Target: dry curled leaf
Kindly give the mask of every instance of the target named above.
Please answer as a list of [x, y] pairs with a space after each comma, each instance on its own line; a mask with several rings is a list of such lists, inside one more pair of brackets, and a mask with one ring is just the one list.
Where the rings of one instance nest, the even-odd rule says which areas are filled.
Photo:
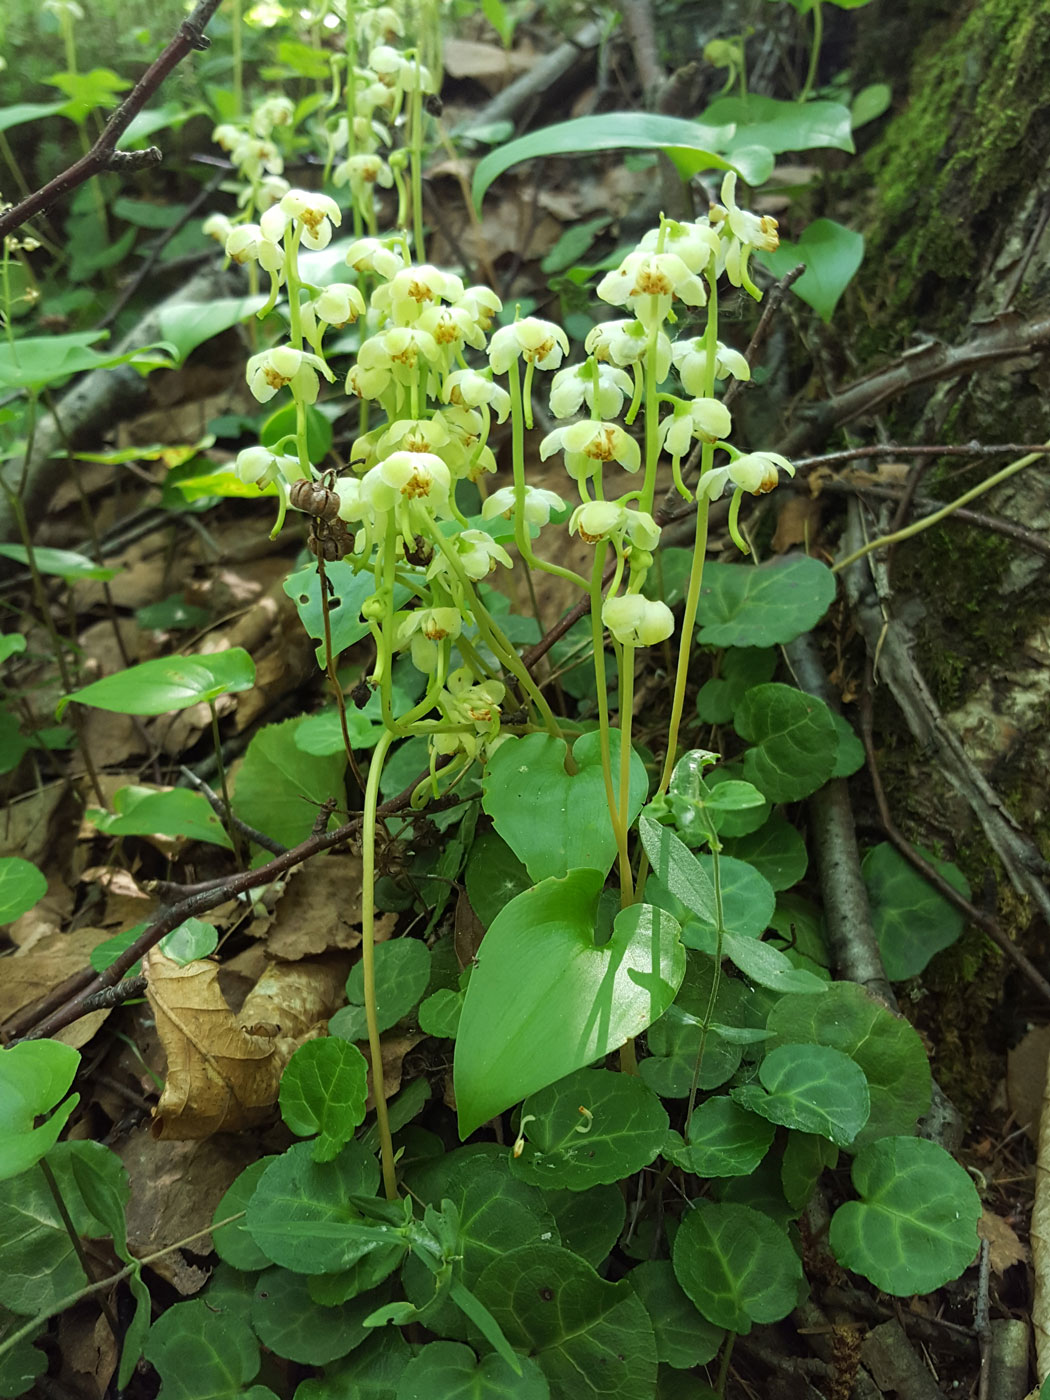
[[168, 1064], [165, 1087], [154, 1113], [154, 1132], [159, 1138], [203, 1139], [218, 1131], [236, 1131], [265, 1121], [276, 1102], [281, 1074], [294, 1051], [305, 1040], [324, 1032], [324, 1023], [342, 999], [345, 967], [341, 959], [317, 959], [268, 969], [244, 1003], [240, 1015], [234, 1015], [219, 988], [219, 965], [203, 959], [181, 966], [153, 948], [144, 960], [148, 995]]

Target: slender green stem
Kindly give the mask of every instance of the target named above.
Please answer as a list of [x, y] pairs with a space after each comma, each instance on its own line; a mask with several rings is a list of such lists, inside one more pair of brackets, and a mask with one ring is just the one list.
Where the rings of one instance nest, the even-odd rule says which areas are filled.
[[[632, 747], [634, 692], [635, 648], [626, 643], [618, 653], [620, 684], [620, 762], [619, 785], [619, 827], [625, 834], [629, 826], [630, 779]], [[621, 902], [627, 891], [621, 888]], [[629, 902], [633, 902], [633, 891]]]
[[[603, 627], [601, 616], [604, 551], [596, 548], [590, 588], [590, 610], [593, 650], [593, 657], [599, 717], [599, 734], [603, 776], [607, 803], [617, 848], [621, 891], [621, 908], [625, 908], [634, 901], [634, 889], [627, 842], [626, 823], [621, 820], [621, 812], [613, 781], [610, 730]], [[621, 718], [621, 745], [624, 743]]]
[[242, 40], [242, 0], [233, 0], [231, 23], [232, 55], [233, 70], [232, 79], [232, 88], [234, 100], [234, 114], [236, 118], [243, 115], [243, 63]]
[[807, 101], [812, 91], [816, 78], [822, 42], [823, 27], [822, 8], [822, 0], [813, 0], [812, 10], [813, 18], [813, 34], [808, 68], [803, 88], [798, 99], [801, 104]]
[[938, 523], [973, 500], [989, 491], [1030, 465], [1046, 460], [1042, 453], [1032, 453], [1019, 458], [938, 510], [895, 532], [872, 540], [834, 565], [832, 571], [837, 573], [876, 549], [888, 546], [909, 538]]
[[725, 929], [717, 834], [709, 825], [708, 832], [712, 857], [712, 879], [715, 901], [716, 927], [716, 945], [713, 957], [712, 980], [708, 1001], [703, 1020], [701, 1035], [691, 1081], [684, 1132], [687, 1142], [696, 1099], [709, 1030], [713, 1020], [721, 976], [721, 963]]
[[213, 745], [226, 819], [227, 830], [233, 843], [235, 858], [239, 867], [243, 869], [246, 863], [241, 834], [234, 820], [225, 766], [222, 754], [222, 747], [217, 714], [214, 702], [209, 700]]
[[[676, 759], [679, 734], [684, 710], [693, 636], [702, 580], [708, 537], [709, 503], [706, 497], [698, 500], [693, 556], [682, 624], [664, 767], [656, 795], [661, 795], [668, 790]], [[711, 452], [705, 445], [704, 454]]]
[[397, 1199], [397, 1185], [393, 1146], [387, 1108], [381, 1043], [378, 1025], [375, 982], [375, 936], [376, 815], [382, 767], [395, 735], [387, 729], [380, 737], [372, 756], [365, 790], [362, 837], [362, 898], [361, 909], [363, 990], [373, 1083], [373, 1090], [381, 1152], [382, 1172], [385, 1194], [389, 1200]]
[[728, 1380], [731, 1358], [737, 1334], [730, 1331], [726, 1333], [722, 1351], [716, 1388], [716, 1392], [719, 1397], [724, 1397]]
[[[45, 1156], [38, 1160], [38, 1165], [45, 1179], [63, 1225], [86, 1278], [90, 1281], [94, 1281], [94, 1271], [87, 1257], [82, 1240], [74, 1225], [58, 1182]], [[101, 1307], [115, 1339], [119, 1340], [120, 1334], [117, 1318], [108, 1300], [102, 1300]]]
[[151, 1254], [135, 1260], [116, 1273], [76, 1291], [57, 1301], [0, 1342], [0, 1357], [11, 1351], [22, 1341], [33, 1338], [41, 1326], [50, 1318], [65, 1312], [72, 1307], [102, 1291], [109, 1289], [168, 1255], [189, 1245], [218, 1229], [244, 1218], [246, 1212], [241, 1211], [218, 1222], [214, 1222], [187, 1237]]

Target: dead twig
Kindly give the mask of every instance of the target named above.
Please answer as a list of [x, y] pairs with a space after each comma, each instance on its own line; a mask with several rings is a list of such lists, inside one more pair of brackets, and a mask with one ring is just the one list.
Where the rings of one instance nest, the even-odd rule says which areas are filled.
[[199, 0], [193, 11], [181, 24], [174, 37], [146, 71], [107, 123], [97, 141], [83, 157], [45, 185], [0, 215], [0, 240], [49, 207], [59, 198], [104, 170], [126, 171], [160, 163], [162, 156], [159, 148], [151, 147], [144, 151], [118, 153], [115, 146], [134, 118], [176, 65], [192, 50], [205, 51], [211, 44], [203, 32], [222, 0]]

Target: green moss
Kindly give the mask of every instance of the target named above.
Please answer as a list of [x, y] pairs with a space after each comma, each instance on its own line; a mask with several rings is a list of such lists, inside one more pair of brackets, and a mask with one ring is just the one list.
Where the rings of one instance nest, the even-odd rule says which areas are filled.
[[875, 184], [862, 286], [874, 316], [865, 352], [902, 344], [918, 313], [946, 333], [967, 321], [973, 309], [965, 295], [987, 246], [987, 227], [1018, 197], [1019, 173], [1030, 167], [1033, 152], [1045, 148], [1048, 108], [1036, 100], [1050, 59], [1050, 30], [1044, 9], [1021, 0], [981, 0], [950, 34], [928, 28], [926, 45], [913, 62], [910, 100], [863, 162], [867, 179]]

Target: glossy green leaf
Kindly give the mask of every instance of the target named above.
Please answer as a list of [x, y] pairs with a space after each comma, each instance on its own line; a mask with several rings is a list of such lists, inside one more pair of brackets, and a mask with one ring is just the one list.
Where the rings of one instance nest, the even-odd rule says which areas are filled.
[[755, 257], [777, 278], [784, 276], [802, 261], [807, 269], [791, 286], [792, 292], [814, 309], [826, 324], [830, 321], [840, 298], [862, 263], [864, 256], [864, 236], [832, 220], [821, 218], [807, 225], [796, 242], [782, 239], [778, 248], [772, 252], [758, 252]]
[[399, 1331], [386, 1327], [372, 1336], [345, 1361], [327, 1368], [324, 1377], [305, 1380], [296, 1388], [294, 1400], [395, 1400], [399, 1378], [413, 1353]]
[[[33, 546], [33, 561], [40, 573], [60, 577], [67, 580], [78, 580], [89, 579], [99, 581], [109, 581], [122, 571], [118, 568], [102, 566], [88, 556], [74, 551], [43, 546]], [[0, 557], [6, 558], [28, 567], [28, 551], [26, 546], [18, 544], [1, 544]]]
[[626, 1203], [617, 1183], [589, 1188], [585, 1191], [557, 1190], [544, 1191], [544, 1200], [553, 1217], [563, 1246], [581, 1257], [596, 1268], [606, 1259], [622, 1232], [626, 1217]]
[[832, 778], [842, 778], [850, 776], [861, 769], [865, 762], [865, 753], [863, 744], [847, 720], [838, 712], [831, 710], [831, 716], [836, 729], [837, 743], [835, 762], [832, 772]]
[[512, 1346], [529, 1354], [547, 1376], [552, 1400], [635, 1400], [652, 1393], [656, 1376], [656, 1352], [653, 1331], [646, 1309], [625, 1280], [615, 1284], [604, 1282], [587, 1263], [563, 1248], [547, 1245], [513, 1249], [487, 1267], [477, 1285], [477, 1295], [490, 1310]]
[[698, 717], [707, 724], [727, 724], [731, 722], [736, 706], [749, 688], [772, 680], [776, 666], [777, 652], [771, 647], [752, 647], [732, 646], [725, 650], [719, 675], [705, 682], [697, 694], [696, 708]]
[[[43, 1172], [32, 1170], [0, 1182], [0, 1304], [16, 1313], [30, 1317], [46, 1311], [88, 1282]], [[89, 1238], [105, 1237], [110, 1231], [109, 1225], [96, 1217], [84, 1200], [72, 1170], [72, 1157], [109, 1151], [99, 1144], [83, 1141], [57, 1143], [48, 1153], [48, 1161], [77, 1234]]]
[[295, 744], [295, 734], [303, 718], [299, 717], [266, 726], [253, 736], [236, 777], [233, 799], [234, 813], [248, 824], [263, 831], [286, 846], [293, 846], [309, 837], [316, 820], [318, 807], [331, 797], [341, 799], [346, 767], [345, 754], [337, 754], [321, 757], [304, 754]]
[[852, 127], [849, 110], [840, 103], [825, 101], [795, 102], [749, 93], [743, 97], [729, 96], [716, 99], [702, 114], [703, 121], [716, 127], [733, 124], [736, 129], [727, 151], [734, 153], [738, 145], [761, 145], [775, 154], [791, 151], [831, 148], [853, 153]]
[[828, 706], [822, 701], [786, 685], [771, 683], [749, 690], [735, 714], [735, 731], [752, 746], [744, 754], [744, 775], [774, 802], [798, 801], [816, 791], [832, 774], [837, 747], [837, 735]]
[[[566, 770], [566, 745], [543, 732], [506, 740], [489, 759], [485, 769], [483, 805], [499, 833], [526, 868], [534, 884], [550, 876], [564, 877], [570, 870], [586, 868], [607, 873], [616, 857], [616, 843], [606, 799], [598, 731], [581, 735], [571, 747], [577, 771], [570, 775]], [[644, 802], [649, 784], [644, 765], [636, 753], [631, 753], [628, 822], [633, 822]], [[610, 731], [614, 793], [619, 794], [619, 730]]]
[[192, 705], [215, 700], [224, 694], [250, 689], [255, 683], [255, 668], [250, 656], [243, 648], [235, 647], [223, 651], [201, 655], [158, 658], [136, 665], [92, 683], [64, 697], [58, 708], [58, 716], [70, 700], [114, 713], [138, 715], [157, 715], [187, 708]]
[[598, 902], [604, 878], [597, 870], [575, 870], [562, 879], [548, 879], [511, 901], [495, 919], [481, 946], [467, 991], [456, 1046], [454, 1076], [462, 1137], [515, 1102], [605, 1055], [648, 1027], [670, 1004], [685, 972], [685, 957], [676, 920], [651, 905], [633, 905], [616, 916], [611, 938], [599, 947], [593, 942]]
[[218, 931], [213, 924], [191, 917], [162, 937], [158, 945], [161, 952], [181, 966], [210, 957], [217, 947], [219, 939]]
[[0, 110], [0, 131], [6, 131], [23, 124], [40, 121], [45, 118], [57, 114], [62, 111], [65, 103], [22, 103], [5, 106]]
[[[767, 880], [751, 864], [723, 855], [718, 863], [722, 901], [723, 925], [725, 929], [744, 938], [759, 938], [768, 926], [775, 907], [775, 893]], [[716, 925], [714, 918], [694, 918], [683, 922], [683, 940], [687, 946], [711, 952]], [[714, 861], [712, 856], [701, 854], [695, 858], [713, 885]]]
[[688, 1141], [683, 1142], [678, 1134], [671, 1134], [665, 1154], [677, 1165], [701, 1178], [733, 1177], [751, 1174], [762, 1160], [772, 1143], [775, 1131], [774, 1124], [741, 1107], [731, 1099], [719, 1096], [708, 1099], [698, 1106], [691, 1120]]
[[777, 892], [789, 889], [801, 881], [808, 867], [808, 854], [805, 841], [801, 833], [779, 813], [773, 813], [757, 831], [739, 837], [726, 839], [722, 845], [726, 856], [749, 864], [764, 878], [773, 890]]
[[740, 1085], [730, 1092], [736, 1103], [776, 1124], [821, 1135], [841, 1147], [849, 1147], [867, 1121], [870, 1113], [870, 1100], [866, 1077], [857, 1064], [846, 1055], [827, 1046], [812, 1044], [790, 1044], [777, 1047], [767, 1053], [759, 1067], [759, 1084]]
[[[0, 1181], [19, 1175], [37, 1162], [53, 1147], [79, 1099], [78, 1094], [59, 1104], [72, 1083], [80, 1061], [79, 1052], [57, 1040], [25, 1041], [0, 1051]], [[34, 1127], [35, 1118], [53, 1110], [52, 1117], [38, 1127]]]
[[796, 967], [804, 968], [828, 979], [829, 956], [821, 911], [815, 904], [798, 894], [782, 892], [778, 894], [777, 907], [771, 921], [770, 941], [783, 951]]
[[339, 1306], [320, 1307], [310, 1295], [306, 1276], [275, 1266], [264, 1272], [256, 1281], [251, 1308], [251, 1325], [260, 1342], [276, 1355], [301, 1364], [325, 1365], [350, 1353], [371, 1335], [371, 1330], [363, 1325], [363, 1319], [374, 1307], [375, 1299], [357, 1299]]
[[205, 302], [183, 301], [161, 307], [157, 314], [160, 338], [171, 345], [179, 365], [200, 345], [254, 315], [265, 303], [266, 297], [262, 295], [218, 299]]
[[[811, 994], [823, 994], [826, 989], [826, 980], [805, 968], [796, 967], [787, 955], [771, 943], [727, 932], [723, 935], [722, 953], [747, 977], [760, 986], [782, 993], [793, 992]], [[708, 933], [706, 951], [713, 952], [713, 939]], [[694, 935], [701, 933], [698, 926], [694, 926]], [[699, 943], [703, 940], [698, 935], [693, 942]]]
[[[690, 1091], [705, 1020], [711, 1001], [713, 961], [693, 955], [688, 957], [686, 973], [673, 1004], [649, 1030], [646, 1037], [650, 1056], [640, 1062], [639, 1071], [645, 1083], [663, 1097], [686, 1097]], [[708, 1090], [725, 1083], [738, 1068], [742, 1055], [742, 1037], [764, 1036], [763, 1013], [755, 1007], [749, 990], [740, 980], [720, 976], [712, 1010], [713, 1022], [705, 1041], [698, 1082], [699, 1089]]]
[[26, 637], [19, 633], [10, 633], [8, 634], [0, 634], [0, 666], [13, 655], [24, 653], [26, 649]]
[[961, 1274], [973, 1260], [978, 1247], [977, 1224], [983, 1209], [972, 1178], [941, 1146], [925, 1139], [899, 1137], [884, 1139], [865, 1148], [852, 1165], [852, 1182], [861, 1200], [842, 1204], [832, 1217], [829, 1240], [834, 1256], [843, 1266], [863, 1275], [885, 1292], [898, 1297], [931, 1292]]
[[748, 1335], [753, 1325], [774, 1322], [786, 1316], [798, 1303], [803, 1282], [802, 1266], [785, 1232], [769, 1216], [747, 1206], [700, 1200], [684, 1215], [672, 1249], [674, 1272], [684, 1291], [707, 1321], [732, 1332]]
[[446, 989], [440, 989], [420, 1002], [418, 1010], [418, 1018], [419, 1028], [426, 1034], [437, 1038], [456, 1039], [464, 1000], [463, 992]]
[[139, 785], [132, 785], [117, 790], [112, 797], [113, 814], [94, 808], [87, 809], [84, 817], [93, 822], [101, 833], [113, 836], [161, 836], [205, 841], [232, 850], [232, 844], [215, 812], [202, 793], [183, 788], [162, 791]]
[[21, 857], [6, 856], [0, 858], [0, 925], [10, 923], [31, 909], [47, 893], [47, 880], [43, 873], [31, 862]]
[[[496, 1153], [472, 1145], [443, 1156], [409, 1174], [409, 1183], [414, 1194], [433, 1207], [444, 1210], [447, 1201], [455, 1208], [448, 1218], [452, 1224], [446, 1255], [452, 1259], [451, 1280], [473, 1290], [487, 1266], [513, 1248], [558, 1242], [557, 1228], [540, 1191], [512, 1175], [506, 1150]], [[470, 1339], [466, 1320], [448, 1300], [427, 1311], [427, 1324], [431, 1330], [462, 1340]], [[402, 1275], [407, 1297], [422, 1307], [434, 1296], [435, 1279], [416, 1258], [408, 1259]]]
[[[48, 1367], [48, 1359], [44, 1352], [34, 1345], [34, 1339], [24, 1338], [13, 1345], [9, 1342], [9, 1334], [20, 1328], [23, 1320], [0, 1307], [0, 1345], [6, 1345], [8, 1349], [0, 1352], [0, 1395], [7, 1397], [18, 1397], [28, 1392], [34, 1382]], [[41, 1324], [41, 1334], [46, 1330], [46, 1324]]]
[[[417, 938], [402, 938], [378, 943], [375, 948], [375, 980], [378, 1023], [380, 1031], [388, 1029], [412, 1011], [426, 991], [430, 978], [431, 958], [427, 946]], [[346, 1040], [359, 1041], [367, 1039], [367, 1023], [365, 1019], [363, 965], [359, 960], [352, 969], [347, 981], [346, 992], [349, 1004], [335, 1013], [329, 1023], [330, 1034]]]
[[869, 1087], [871, 1108], [869, 1119], [852, 1144], [855, 1151], [882, 1137], [904, 1135], [914, 1131], [917, 1120], [929, 1110], [931, 1094], [931, 1073], [922, 1041], [913, 1027], [856, 983], [838, 982], [830, 984], [822, 997], [784, 996], [772, 1008], [766, 1025], [779, 1043], [819, 1043], [849, 1056], [862, 1069]]
[[434, 1400], [439, 1395], [442, 1400], [548, 1400], [550, 1393], [547, 1381], [539, 1367], [529, 1358], [522, 1358], [522, 1375], [517, 1375], [501, 1357], [492, 1352], [479, 1361], [470, 1347], [454, 1342], [430, 1342], [408, 1363], [401, 1375], [395, 1400]]
[[314, 1159], [319, 1162], [331, 1161], [352, 1137], [357, 1126], [364, 1120], [367, 1095], [367, 1061], [354, 1044], [335, 1038], [308, 1040], [294, 1052], [281, 1078], [279, 1096], [281, 1115], [288, 1127], [300, 1137], [318, 1135], [314, 1147]]
[[[314, 405], [303, 405], [305, 415], [308, 457], [313, 462], [323, 462], [332, 446], [333, 432], [331, 421]], [[279, 443], [290, 436], [294, 438], [297, 432], [297, 405], [292, 401], [278, 409], [267, 418], [259, 432], [259, 441], [262, 446], [276, 448]], [[287, 442], [282, 450], [287, 450]]]
[[643, 814], [639, 820], [639, 831], [645, 851], [655, 876], [685, 911], [697, 918], [713, 923], [717, 916], [717, 910], [715, 890], [708, 870], [697, 857], [673, 831]]
[[684, 1371], [714, 1360], [722, 1343], [723, 1332], [700, 1315], [677, 1281], [671, 1262], [667, 1260], [648, 1260], [629, 1271], [628, 1281], [645, 1306], [653, 1326], [659, 1361]]
[[[326, 575], [332, 586], [332, 596], [329, 600], [329, 615], [333, 650], [337, 655], [369, 634], [368, 625], [360, 617], [360, 606], [375, 592], [375, 579], [367, 569], [356, 573], [345, 561], [337, 560], [326, 564]], [[318, 641], [316, 652], [319, 666], [324, 669], [326, 665], [323, 612], [321, 604], [319, 575], [315, 564], [311, 564], [286, 578], [283, 590], [296, 606], [302, 624], [308, 635]], [[394, 590], [395, 607], [401, 608], [410, 595], [407, 588], [397, 584]]]
[[777, 564], [751, 568], [733, 564], [708, 563], [705, 567], [698, 609], [699, 641], [707, 646], [769, 648], [785, 644], [817, 625], [836, 595], [835, 577], [827, 566], [812, 557], [798, 557]]
[[[213, 1247], [221, 1259], [238, 1270], [251, 1271], [267, 1268], [271, 1261], [248, 1233], [244, 1217], [212, 1231]], [[215, 1210], [213, 1217], [213, 1225], [246, 1210], [262, 1174], [271, 1163], [277, 1160], [277, 1156], [266, 1156], [246, 1167], [226, 1191]]]
[[892, 102], [892, 90], [888, 84], [876, 83], [865, 86], [854, 96], [850, 105], [851, 123], [854, 131], [876, 119], [888, 110]]
[[512, 1174], [543, 1188], [558, 1187], [581, 1191], [595, 1185], [619, 1182], [650, 1164], [658, 1155], [667, 1132], [668, 1116], [656, 1096], [639, 1078], [600, 1069], [582, 1069], [528, 1097], [523, 1104], [521, 1114], [522, 1152], [511, 1160]]
[[161, 1377], [160, 1400], [232, 1400], [235, 1396], [248, 1400], [277, 1400], [268, 1388], [249, 1384], [258, 1373], [260, 1364], [259, 1344], [246, 1318], [218, 1311], [201, 1297], [173, 1305], [163, 1312], [149, 1332], [144, 1353]]
[[104, 353], [90, 348], [94, 343], [105, 338], [105, 331], [84, 331], [55, 336], [27, 337], [15, 341], [13, 346], [6, 341], [0, 345], [0, 390], [6, 391], [16, 388], [42, 389], [83, 371], [108, 368], [133, 361], [142, 369], [171, 365], [170, 357], [157, 352], [156, 347], [141, 347], [132, 351]]
[[356, 1142], [349, 1143], [333, 1161], [315, 1162], [312, 1142], [300, 1142], [290, 1148], [267, 1167], [260, 1178], [247, 1209], [246, 1226], [252, 1238], [273, 1262], [300, 1273], [317, 1274], [345, 1269], [372, 1250], [397, 1243], [400, 1238], [394, 1227], [366, 1220], [349, 1202], [348, 1197], [373, 1195], [379, 1182], [376, 1160]]
[[472, 846], [465, 870], [465, 885], [472, 909], [484, 926], [488, 927], [507, 903], [530, 886], [532, 882], [525, 867], [503, 839], [494, 831], [484, 831], [477, 836]]
[[128, 1252], [125, 1214], [130, 1196], [130, 1184], [127, 1172], [119, 1157], [101, 1142], [79, 1141], [69, 1159], [71, 1173], [86, 1207], [112, 1237], [115, 1251], [126, 1264], [132, 1262], [133, 1256]]
[[713, 152], [724, 147], [734, 136], [733, 126], [704, 125], [683, 119], [639, 112], [610, 112], [554, 124], [507, 143], [485, 156], [475, 168], [472, 190], [473, 201], [478, 208], [488, 188], [497, 177], [521, 161], [552, 156], [575, 156], [588, 151], [607, 152], [613, 149], [664, 151], [675, 163], [683, 179], [702, 170], [738, 168], [743, 179], [766, 178], [769, 169], [763, 156], [748, 152], [737, 167]]
[[[867, 887], [873, 924], [887, 976], [891, 981], [899, 981], [920, 974], [935, 954], [959, 940], [965, 926], [965, 917], [942, 897], [889, 842], [883, 842], [869, 850], [862, 863], [862, 873]], [[939, 860], [920, 848], [920, 852], [965, 899], [970, 897], [969, 886], [961, 871], [950, 862]]]
[[810, 1200], [818, 1180], [826, 1167], [833, 1167], [837, 1162], [839, 1150], [824, 1138], [816, 1134], [805, 1133], [794, 1130], [788, 1132], [781, 1164], [781, 1182], [785, 1198], [794, 1211], [802, 1212]]

